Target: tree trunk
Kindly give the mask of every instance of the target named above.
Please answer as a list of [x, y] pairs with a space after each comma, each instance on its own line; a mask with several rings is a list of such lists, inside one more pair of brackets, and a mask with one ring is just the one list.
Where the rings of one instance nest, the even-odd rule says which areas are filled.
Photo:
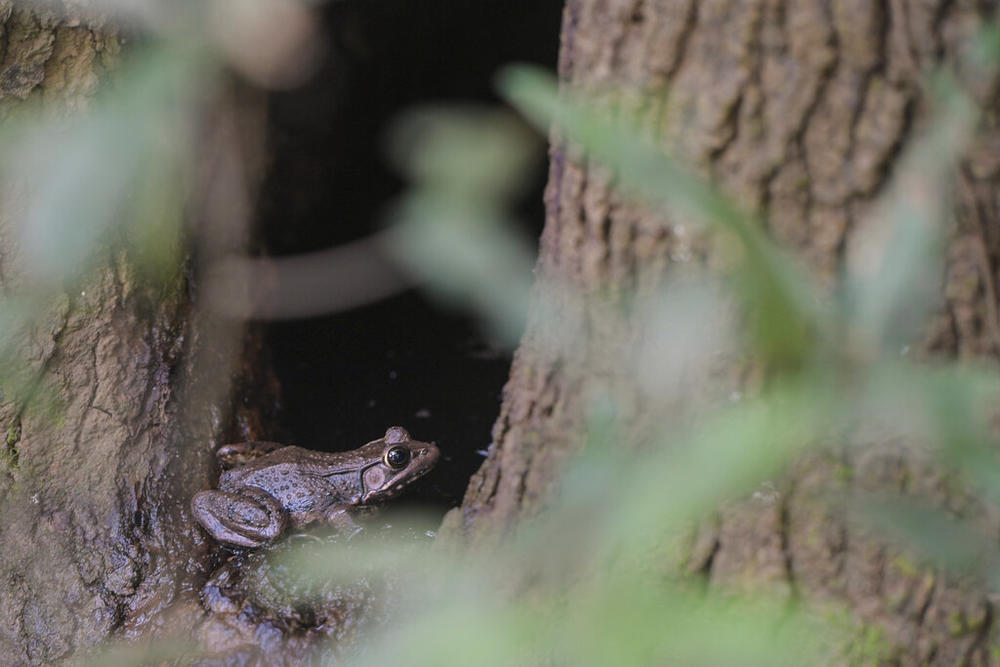
[[[138, 636], [167, 622], [157, 614], [173, 604], [179, 625], [189, 627], [201, 614], [195, 582], [208, 546], [187, 514], [187, 501], [196, 489], [208, 487], [214, 444], [228, 420], [227, 398], [240, 329], [214, 321], [192, 308], [189, 265], [166, 287], [144, 280], [127, 254], [111, 248], [81, 284], [48, 295], [40, 312], [2, 344], [6, 368], [1, 369], [0, 422], [6, 440], [0, 443], [0, 651], [3, 664], [36, 664], [58, 660], [112, 636]], [[116, 67], [122, 42], [115, 28], [91, 17], [0, 1], [0, 114], [6, 117], [29, 107], [59, 119], [89, 108], [104, 71]], [[11, 313], [19, 300], [40, 294], [15, 230], [24, 212], [13, 198], [4, 200], [0, 218], [0, 285], [5, 313]], [[232, 176], [233, 164], [214, 164], [217, 181]], [[224, 155], [208, 140], [203, 155]], [[208, 192], [201, 203], [211, 211], [215, 194]]]
[[[809, 262], [827, 286], [837, 277], [862, 218], [885, 186], [900, 153], [912, 142], [927, 114], [925, 77], [941, 65], [955, 65], [983, 22], [1000, 16], [997, 2], [930, 0], [569, 0], [565, 9], [559, 71], [561, 84], [597, 95], [618, 91], [618, 101], [662, 133], [661, 140], [691, 165], [768, 221], [770, 235]], [[711, 254], [680, 219], [660, 219], [618, 197], [606, 173], [554, 136], [535, 305], [513, 365], [488, 458], [471, 481], [462, 508], [448, 516], [445, 526], [475, 541], [491, 540], [544, 504], [565, 461], [578, 446], [588, 400], [608, 386], [623, 400], [626, 423], [653, 419], [623, 362], [636, 322], [628, 316], [623, 296], [647, 292]], [[861, 620], [863, 641], [877, 649], [860, 659], [987, 663], [999, 635], [990, 598], [910, 563], [817, 500], [824, 488], [923, 490], [959, 513], [982, 513], [932, 468], [889, 448], [877, 447], [799, 464], [775, 504], [763, 507], [750, 502], [724, 511], [695, 541], [686, 566], [718, 584], [754, 582], [812, 601], [844, 601]], [[960, 68], [959, 77], [987, 114], [959, 176], [945, 285], [945, 307], [936, 315], [923, 344], [926, 351], [967, 357], [1000, 353], [995, 281], [1000, 250], [1000, 139], [996, 80]], [[561, 337], [549, 330], [555, 320], [562, 331], [585, 331], [579, 338]], [[561, 283], [577, 289], [563, 291], [555, 305], [547, 293]]]

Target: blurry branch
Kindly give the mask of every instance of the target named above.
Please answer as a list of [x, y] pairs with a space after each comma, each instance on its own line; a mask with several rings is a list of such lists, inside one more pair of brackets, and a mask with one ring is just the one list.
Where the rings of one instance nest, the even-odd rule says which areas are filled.
[[321, 37], [318, 13], [305, 3], [298, 0], [212, 0], [207, 3], [209, 41], [216, 46], [226, 61], [249, 80], [265, 88], [289, 88], [300, 84], [315, 72], [324, 48]]
[[225, 63], [252, 82], [266, 88], [284, 88], [298, 85], [315, 71], [324, 48], [318, 14], [307, 0], [177, 0], [173, 1], [151, 0], [19, 0], [22, 4], [66, 18], [73, 22], [87, 21], [99, 24], [110, 23], [138, 34], [152, 37], [188, 50], [200, 50], [211, 61]]
[[321, 251], [287, 257], [257, 259], [234, 257], [217, 261], [208, 267], [205, 278], [206, 291], [204, 295], [207, 306], [216, 312], [235, 318], [279, 319], [304, 317], [349, 309], [387, 297], [410, 286], [410, 281], [392, 268], [381, 249], [384, 240], [379, 235]]

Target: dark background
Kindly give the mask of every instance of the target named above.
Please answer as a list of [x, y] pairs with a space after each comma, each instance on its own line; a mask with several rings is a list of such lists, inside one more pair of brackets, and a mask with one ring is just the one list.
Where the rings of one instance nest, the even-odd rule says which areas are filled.
[[[380, 228], [385, 210], [405, 185], [386, 159], [383, 134], [399, 113], [426, 103], [500, 103], [491, 86], [497, 68], [511, 62], [533, 62], [555, 70], [562, 0], [433, 0], [429, 2], [363, 0], [329, 3], [322, 9], [328, 42], [323, 65], [307, 84], [293, 91], [272, 94], [269, 103], [269, 167], [258, 208], [258, 229], [264, 253], [279, 255], [318, 250], [365, 236]], [[328, 316], [265, 324], [265, 341], [283, 387], [278, 440], [327, 451], [351, 449], [381, 436], [389, 425], [404, 425], [415, 438], [437, 442], [443, 453], [437, 470], [407, 493], [407, 499], [444, 510], [459, 503], [470, 475], [478, 468], [488, 443], [510, 362], [510, 350], [495, 350], [484, 340], [477, 322], [461, 312], [443, 307], [427, 295], [411, 291], [377, 303]], [[537, 238], [543, 222], [542, 192], [546, 170], [539, 164], [536, 183], [518, 207], [527, 232]]]

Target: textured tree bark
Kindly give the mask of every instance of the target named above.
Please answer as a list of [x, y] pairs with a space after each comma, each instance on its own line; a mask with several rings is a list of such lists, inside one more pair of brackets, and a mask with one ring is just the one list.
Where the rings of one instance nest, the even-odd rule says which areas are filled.
[[[923, 77], [940, 65], [954, 65], [980, 25], [999, 16], [998, 3], [946, 0], [569, 0], [565, 9], [559, 70], [560, 82], [598, 97], [616, 90], [618, 104], [659, 130], [662, 142], [744, 204], [761, 212], [774, 238], [807, 260], [825, 284], [832, 285], [864, 215], [885, 187], [900, 153], [912, 142], [928, 112]], [[652, 419], [623, 363], [635, 326], [621, 296], [648, 291], [692, 265], [711, 263], [711, 253], [680, 219], [661, 219], [620, 199], [606, 174], [554, 135], [546, 200], [547, 216], [537, 269], [537, 298], [511, 371], [489, 456], [470, 483], [462, 508], [446, 518], [446, 527], [476, 542], [491, 540], [546, 503], [562, 465], [578, 444], [587, 400], [609, 386], [622, 398], [625, 423]], [[685, 567], [716, 583], [762, 586], [808, 600], [846, 603], [861, 620], [861, 637], [850, 655], [862, 661], [990, 663], [1000, 636], [991, 599], [912, 563], [847, 521], [817, 499], [824, 489], [890, 489], [929, 495], [961, 515], [981, 517], [996, 535], [997, 518], [958, 491], [933, 467], [887, 445], [816, 457], [798, 465], [773, 505], [748, 502], [727, 508], [695, 540]], [[997, 80], [959, 67], [959, 78], [986, 112], [980, 132], [959, 173], [942, 308], [927, 331], [923, 351], [965, 357], [1000, 353], [996, 287], [1000, 242], [1000, 145]], [[554, 301], [543, 297], [557, 284], [572, 285]], [[550, 329], [555, 321], [562, 331], [583, 331], [581, 336], [566, 339]]]
[[[188, 628], [204, 613], [197, 602], [195, 581], [207, 546], [187, 515], [187, 501], [196, 489], [208, 486], [214, 442], [230, 419], [226, 401], [230, 380], [241, 375], [233, 367], [241, 329], [202, 316], [192, 307], [190, 266], [183, 268], [172, 285], [156, 286], [141, 278], [127, 255], [110, 247], [84, 284], [46, 299], [43, 313], [1, 346], [20, 367], [3, 369], [3, 377], [27, 380], [0, 388], [0, 554], [0, 655], [4, 664], [40, 664], [61, 659], [113, 636], [129, 637], [162, 630], [173, 621]], [[28, 108], [61, 117], [87, 109], [105, 71], [115, 68], [122, 42], [115, 28], [91, 17], [0, 1], [0, 116]], [[6, 200], [0, 210], [0, 294], [6, 308], [35, 293], [31, 273], [13, 230], [20, 214], [17, 201]], [[232, 175], [231, 165], [213, 164], [214, 177], [224, 180]], [[254, 437], [252, 418], [243, 421], [244, 437]], [[204, 208], [226, 204], [205, 193]], [[220, 155], [208, 141], [203, 154]], [[159, 613], [170, 606], [176, 611], [171, 618]]]

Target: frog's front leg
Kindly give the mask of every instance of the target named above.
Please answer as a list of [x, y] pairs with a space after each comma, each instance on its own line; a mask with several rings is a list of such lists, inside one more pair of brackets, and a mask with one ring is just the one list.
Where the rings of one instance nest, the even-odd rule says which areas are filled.
[[360, 532], [362, 528], [353, 518], [350, 512], [350, 508], [346, 506], [335, 506], [326, 510], [324, 517], [325, 521], [339, 533], [349, 538]]
[[193, 514], [211, 535], [220, 541], [247, 547], [257, 547], [273, 540], [283, 532], [288, 522], [288, 517], [278, 500], [262, 489], [247, 486], [234, 491], [214, 490], [201, 491], [192, 498], [191, 505]]
[[324, 522], [336, 532], [349, 538], [363, 529], [353, 518], [351, 512], [352, 506], [336, 505], [323, 509], [319, 509], [293, 516], [294, 525], [304, 525], [316, 522]]

